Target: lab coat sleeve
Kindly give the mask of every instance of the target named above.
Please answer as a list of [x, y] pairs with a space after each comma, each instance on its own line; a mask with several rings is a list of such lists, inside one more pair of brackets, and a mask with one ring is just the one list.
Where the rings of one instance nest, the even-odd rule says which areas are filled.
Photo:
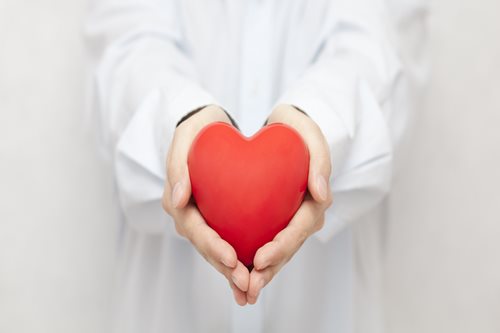
[[392, 111], [390, 105], [392, 92], [400, 74], [400, 63], [390, 42], [390, 29], [385, 23], [383, 2], [375, 0], [357, 0], [353, 1], [335, 1], [336, 19], [326, 33], [320, 50], [311, 64], [301, 76], [289, 85], [277, 103], [291, 104], [306, 112], [320, 127], [329, 144], [333, 172], [330, 180], [335, 203], [326, 211], [326, 222], [324, 227], [315, 236], [324, 241], [330, 239], [352, 221], [366, 213], [384, 198], [390, 187], [392, 163], [392, 154], [394, 141], [388, 126]]
[[98, 0], [91, 10], [86, 27], [86, 33], [95, 67], [94, 84], [94, 104], [101, 129], [103, 141], [113, 160], [120, 203], [126, 221], [141, 231], [156, 233], [174, 229], [167, 223], [169, 218], [162, 210], [160, 201], [163, 191], [166, 155], [177, 123], [185, 114], [200, 107], [218, 102], [203, 89], [197, 78], [196, 70], [183, 43], [181, 27], [176, 20], [177, 9], [174, 1], [139, 0], [120, 1]]

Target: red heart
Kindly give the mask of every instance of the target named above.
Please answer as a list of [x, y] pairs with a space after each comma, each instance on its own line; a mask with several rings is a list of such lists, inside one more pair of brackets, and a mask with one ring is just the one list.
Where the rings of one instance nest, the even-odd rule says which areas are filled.
[[188, 163], [192, 189], [192, 193], [199, 210], [209, 226], [234, 247], [240, 261], [248, 267], [252, 265], [256, 251], [262, 246], [273, 239], [278, 232], [285, 228], [301, 204], [307, 189], [309, 162], [309, 155], [307, 147], [298, 133], [290, 127], [282, 124], [272, 124], [264, 127], [252, 137], [246, 138], [235, 128], [225, 123], [220, 122], [209, 125], [200, 131], [193, 143], [189, 152]]

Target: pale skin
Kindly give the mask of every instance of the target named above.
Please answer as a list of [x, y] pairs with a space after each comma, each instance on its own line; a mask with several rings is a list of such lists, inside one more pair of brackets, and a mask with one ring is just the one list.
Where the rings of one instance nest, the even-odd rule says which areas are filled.
[[242, 306], [256, 303], [260, 292], [293, 256], [309, 236], [323, 228], [325, 212], [332, 202], [332, 195], [329, 183], [331, 165], [328, 145], [319, 127], [311, 118], [289, 105], [279, 105], [272, 112], [268, 119], [268, 123], [283, 123], [295, 128], [305, 141], [310, 153], [308, 192], [303, 202], [287, 227], [277, 234], [273, 240], [260, 248], [254, 257], [254, 269], [250, 272], [237, 258], [235, 250], [212, 229], [206, 223], [191, 199], [191, 188], [187, 163], [188, 152], [192, 142], [201, 129], [212, 122], [231, 122], [225, 112], [218, 106], [210, 105], [181, 123], [176, 130], [167, 157], [167, 176], [162, 203], [165, 210], [173, 218], [177, 232], [189, 240], [198, 251], [214, 268], [226, 277], [232, 290], [236, 303]]

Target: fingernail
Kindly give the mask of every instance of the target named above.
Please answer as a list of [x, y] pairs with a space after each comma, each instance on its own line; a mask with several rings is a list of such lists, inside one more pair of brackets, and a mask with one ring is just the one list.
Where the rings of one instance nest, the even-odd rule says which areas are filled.
[[174, 186], [172, 193], [172, 203], [175, 209], [176, 208], [179, 206], [183, 193], [183, 190], [181, 182], [177, 182]]
[[258, 268], [256, 265], [256, 269], [261, 270], [262, 270], [268, 267], [269, 265], [269, 259], [267, 258], [263, 259], [265, 260], [261, 260], [261, 261], [258, 266]]
[[328, 191], [327, 184], [325, 179], [322, 175], [318, 175], [316, 178], [316, 183], [317, 191], [322, 201], [326, 201], [328, 197]]
[[221, 261], [222, 264], [229, 268], [233, 268], [233, 266], [229, 264], [229, 260], [224, 258], [222, 258]]

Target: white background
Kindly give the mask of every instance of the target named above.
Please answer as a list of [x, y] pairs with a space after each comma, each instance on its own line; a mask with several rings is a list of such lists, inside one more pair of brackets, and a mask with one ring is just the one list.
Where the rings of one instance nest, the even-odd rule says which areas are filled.
[[[92, 131], [85, 128], [84, 106], [85, 96], [85, 59], [82, 30], [85, 7], [85, 0], [0, 0], [0, 333], [40, 332], [56, 333], [105, 332], [116, 226], [112, 197], [113, 189], [110, 174], [96, 154]], [[390, 333], [453, 332], [499, 333], [500, 326], [500, 2], [496, 0], [442, 0], [433, 2], [430, 23], [430, 38], [433, 75], [416, 125], [417, 132], [409, 163], [395, 185], [391, 218], [387, 232], [386, 303]]]

